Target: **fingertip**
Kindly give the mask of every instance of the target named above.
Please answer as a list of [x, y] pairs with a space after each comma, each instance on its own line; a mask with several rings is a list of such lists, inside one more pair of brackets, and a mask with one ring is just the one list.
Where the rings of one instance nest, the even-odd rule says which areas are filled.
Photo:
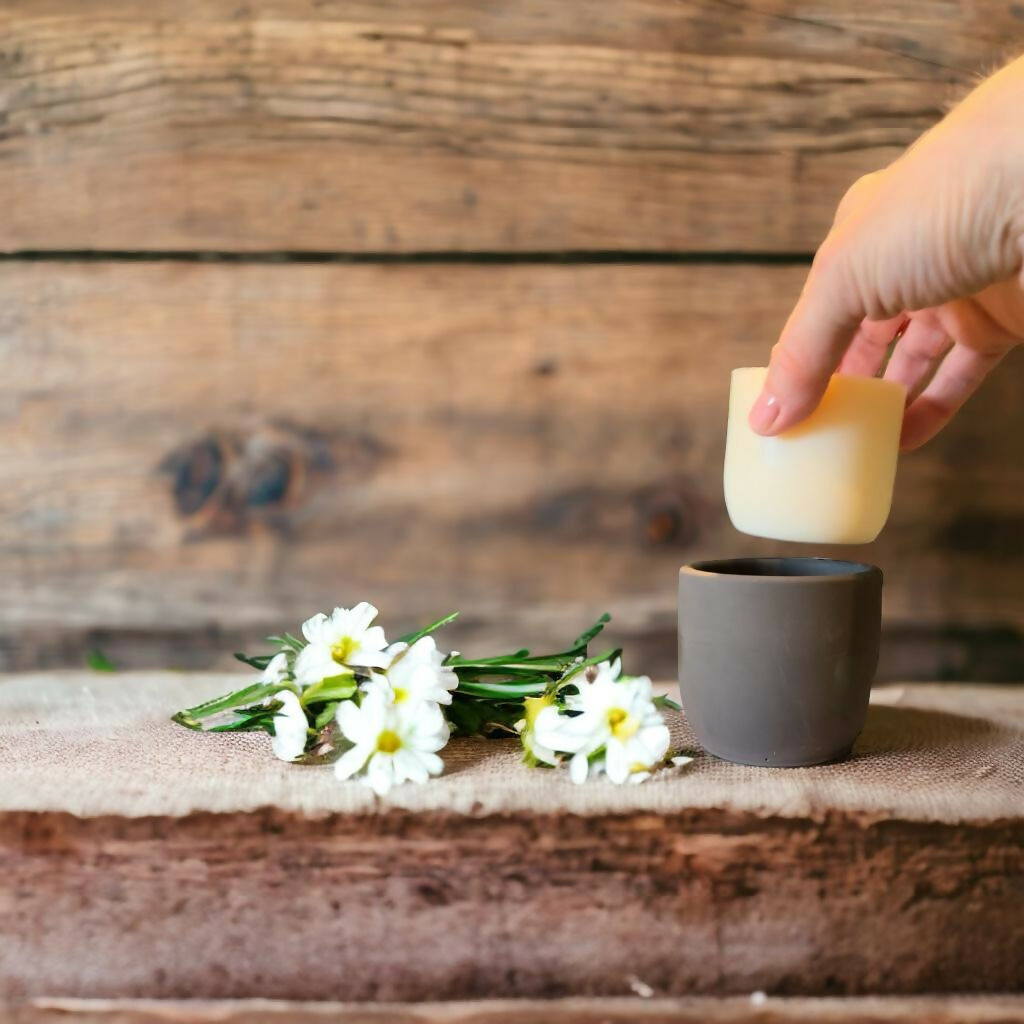
[[824, 392], [819, 393], [803, 392], [798, 396], [792, 396], [788, 401], [784, 401], [775, 396], [767, 386], [752, 407], [748, 418], [750, 425], [755, 432], [764, 436], [776, 436], [797, 425], [811, 415], [819, 405]]
[[921, 447], [924, 442], [908, 434], [905, 430], [901, 435], [899, 446], [899, 451], [908, 453], [916, 450]]
[[999, 360], [1000, 354], [978, 352], [955, 344], [923, 392], [907, 406], [901, 437], [901, 447], [905, 450], [912, 450], [921, 446], [937, 435], [948, 423], [980, 385], [988, 373]]
[[773, 428], [779, 417], [780, 407], [777, 398], [765, 388], [760, 394], [751, 409], [749, 415], [748, 420], [751, 427], [757, 434], [770, 435], [775, 432]]
[[900, 441], [900, 450], [906, 452], [917, 450], [934, 437], [941, 429], [948, 417], [925, 399], [918, 398], [907, 407], [902, 425]]

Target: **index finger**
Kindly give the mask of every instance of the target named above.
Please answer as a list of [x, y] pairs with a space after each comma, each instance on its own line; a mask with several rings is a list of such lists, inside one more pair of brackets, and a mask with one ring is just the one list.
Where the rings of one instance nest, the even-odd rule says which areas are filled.
[[856, 300], [856, 293], [845, 279], [845, 270], [835, 256], [823, 246], [809, 275], [803, 291], [783, 330], [779, 341], [773, 348], [765, 386], [750, 412], [750, 425], [761, 434], [777, 434], [803, 419], [816, 408], [834, 372], [866, 313]]

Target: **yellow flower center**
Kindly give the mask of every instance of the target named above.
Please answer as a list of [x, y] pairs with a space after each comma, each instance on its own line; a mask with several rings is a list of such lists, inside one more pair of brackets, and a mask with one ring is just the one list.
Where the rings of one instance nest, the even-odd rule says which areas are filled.
[[636, 718], [621, 708], [611, 708], [607, 714], [607, 721], [613, 736], [619, 740], [626, 740], [632, 736], [638, 731], [640, 723]]
[[408, 692], [405, 688], [397, 687], [393, 689], [393, 699], [396, 704], [405, 702], [408, 698]]
[[391, 755], [401, 748], [402, 743], [401, 739], [397, 733], [391, 730], [384, 730], [379, 734], [377, 742], [377, 751]]
[[347, 636], [343, 636], [331, 646], [331, 654], [334, 661], [341, 665], [346, 665], [349, 659], [356, 649], [357, 645], [355, 640], [351, 637]]

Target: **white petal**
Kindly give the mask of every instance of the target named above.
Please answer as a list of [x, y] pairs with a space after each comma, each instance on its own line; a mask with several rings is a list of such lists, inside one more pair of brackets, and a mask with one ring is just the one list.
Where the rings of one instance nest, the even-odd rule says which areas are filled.
[[377, 752], [370, 760], [367, 771], [366, 782], [379, 797], [386, 795], [394, 783], [394, 766], [391, 757]]
[[346, 663], [352, 666], [386, 669], [392, 661], [384, 649], [386, 643], [383, 630], [376, 626], [361, 636], [357, 635], [352, 638], [357, 641], [357, 645], [347, 659]]
[[334, 764], [333, 767], [336, 777], [342, 780], [348, 779], [362, 771], [374, 748], [364, 745], [358, 745], [345, 752]]
[[673, 766], [680, 767], [686, 766], [694, 761], [694, 757], [678, 755], [671, 758], [671, 763]]
[[457, 685], [457, 676], [453, 669], [444, 665], [446, 655], [437, 649], [436, 642], [432, 636], [427, 636], [422, 638], [413, 645], [412, 652], [420, 663], [431, 670], [435, 677], [443, 682], [446, 687], [453, 688]]
[[369, 736], [363, 735], [368, 731], [363, 728], [364, 722], [360, 707], [352, 699], [340, 702], [334, 714], [342, 735], [352, 743], [358, 743], [364, 739], [368, 740]]
[[407, 780], [419, 783], [425, 783], [430, 778], [427, 769], [413, 752], [407, 748], [397, 750], [394, 756], [394, 765], [396, 781], [400, 782]]
[[656, 725], [642, 728], [633, 739], [645, 751], [645, 756], [637, 759], [652, 765], [662, 760], [667, 752], [669, 747], [671, 738], [668, 728], [660, 722]]
[[393, 713], [394, 707], [382, 690], [376, 689], [365, 694], [360, 705], [360, 711], [367, 730], [372, 733], [374, 743], [381, 730], [387, 727], [391, 727], [390, 717]]
[[406, 735], [406, 745], [419, 754], [434, 753], [442, 749], [447, 745], [450, 735], [447, 727], [442, 730], [426, 730], [411, 732]]
[[[565, 715], [559, 716], [557, 720], [557, 729], [553, 727], [547, 735], [542, 732], [537, 733], [541, 742], [553, 749], [570, 753], [589, 755], [602, 747], [611, 735], [606, 711], [602, 708], [598, 710], [587, 711], [573, 717]], [[541, 714], [536, 721], [540, 724]]]
[[608, 743], [606, 750], [606, 769], [608, 777], [613, 783], [620, 785], [626, 781], [630, 773], [630, 763], [627, 757], [627, 751], [623, 744], [613, 740]]
[[353, 631], [349, 626], [349, 610], [336, 607], [325, 620], [319, 630], [318, 642], [328, 647], [336, 643], [344, 636], [351, 636]]
[[590, 737], [588, 721], [584, 721], [585, 716], [571, 716], [560, 714], [557, 708], [552, 705], [542, 709], [538, 715], [534, 724], [534, 736], [540, 744], [553, 750], [575, 753], [589, 741]]
[[438, 704], [449, 705], [452, 703], [452, 693], [447, 689], [440, 686], [431, 686], [433, 687], [423, 689], [420, 694], [420, 699], [431, 701]]
[[388, 657], [393, 661], [401, 656], [409, 649], [409, 645], [401, 640], [392, 644], [384, 650]]
[[267, 684], [273, 684], [280, 683], [288, 674], [287, 656], [284, 652], [280, 652], [271, 659], [261, 677], [260, 682]]
[[404, 691], [408, 699], [432, 701], [445, 704], [451, 703], [451, 691], [457, 687], [459, 681], [454, 671], [442, 665], [443, 657], [436, 649], [436, 645], [431, 637], [424, 637], [394, 659], [386, 672], [393, 688]]
[[438, 704], [430, 701], [419, 701], [411, 700], [395, 706], [394, 711], [399, 731], [415, 746], [422, 749], [437, 750], [447, 742], [449, 735], [449, 727]]
[[534, 740], [531, 742], [524, 740], [524, 748], [538, 760], [552, 766], [557, 766], [560, 762], [559, 758], [555, 751], [539, 743]]
[[636, 692], [639, 698], [646, 701], [650, 700], [652, 692], [652, 680], [647, 676], [639, 676], [633, 678], [632, 682], [635, 684]]
[[374, 626], [361, 633], [361, 646], [367, 649], [371, 649], [379, 652], [384, 655], [387, 644], [385, 633], [382, 627]]
[[436, 753], [430, 752], [420, 752], [417, 757], [427, 770], [430, 775], [435, 776], [442, 775], [444, 768], [443, 761]]
[[[373, 605], [367, 602], [360, 602], [352, 608], [349, 614], [349, 620], [358, 632], [366, 631], [370, 625], [378, 615], [378, 609]], [[383, 629], [379, 630], [383, 636]]]
[[412, 656], [421, 661], [429, 661], [434, 653], [437, 651], [436, 642], [432, 636], [428, 635], [417, 639], [409, 649]]
[[569, 768], [571, 781], [576, 784], [583, 784], [587, 779], [589, 769], [588, 758], [584, 755], [577, 754], [571, 759]]
[[389, 703], [393, 702], [394, 698], [394, 691], [387, 677], [381, 674], [374, 672], [367, 681], [362, 684], [360, 688], [363, 693], [368, 694], [375, 693], [382, 699]]
[[335, 675], [341, 674], [342, 670], [332, 658], [329, 649], [319, 644], [310, 643], [300, 652], [296, 658], [294, 669], [294, 677], [301, 687], [307, 687], [318, 683], [323, 679]]
[[301, 627], [303, 635], [309, 643], [315, 643], [319, 641], [321, 637], [324, 625], [329, 619], [323, 612], [316, 614], [304, 622]]
[[274, 716], [275, 733], [272, 739], [272, 747], [275, 754], [280, 760], [291, 762], [304, 754], [308, 732], [308, 724], [306, 716], [296, 695], [289, 690], [284, 690], [275, 695], [275, 699], [281, 702], [282, 707]]

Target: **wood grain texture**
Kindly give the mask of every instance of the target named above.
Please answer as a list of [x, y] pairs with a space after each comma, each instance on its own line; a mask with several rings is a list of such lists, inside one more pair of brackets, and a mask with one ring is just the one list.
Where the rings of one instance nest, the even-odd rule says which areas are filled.
[[5, 197], [0, 243], [2, 249], [432, 251], [629, 250], [808, 251], [817, 246], [843, 190], [859, 175], [885, 164], [940, 116], [946, 103], [1024, 42], [1021, 6], [988, 0], [968, 4], [875, 0], [839, 7], [824, 0], [628, 0], [603, 9], [579, 0], [518, 0], [514, 3], [333, 0], [8, 0], [0, 9], [0, 197]]
[[[0, 545], [6, 570], [0, 576], [0, 655], [5, 666], [68, 662], [85, 644], [119, 638], [134, 665], [208, 663], [212, 651], [246, 645], [325, 606], [373, 597], [396, 629], [456, 607], [466, 615], [457, 643], [559, 643], [606, 608], [616, 614], [615, 640], [629, 640], [639, 668], [668, 678], [674, 674], [675, 572], [691, 558], [798, 549], [738, 536], [726, 519], [720, 483], [729, 368], [761, 361], [803, 278], [799, 267], [634, 266], [210, 265], [167, 263], [6, 264], [0, 270]], [[875, 545], [841, 552], [880, 564], [887, 573], [886, 622], [909, 638], [897, 670], [904, 678], [938, 635], [952, 667], [978, 637], [1018, 661], [1024, 617], [1024, 470], [1018, 457], [1020, 357], [1014, 355], [942, 438], [902, 461], [892, 520]]]
[[512, 1000], [379, 1005], [259, 1000], [215, 1001], [40, 999], [18, 1006], [0, 1007], [1, 1024], [60, 1024], [67, 1021], [103, 1021], [107, 1024], [260, 1024], [288, 1021], [297, 1024], [634, 1024], [879, 1024], [1018, 1024], [1024, 1020], [1024, 997], [1000, 996], [781, 998], [766, 999], [693, 997], [680, 999], [611, 997], [598, 999]]
[[672, 815], [511, 815], [481, 818], [391, 810], [374, 815], [301, 815], [265, 810], [164, 818], [78, 818], [59, 813], [6, 813], [0, 816], [0, 858], [5, 870], [5, 897], [0, 906], [0, 1000], [43, 996], [391, 1000], [628, 995], [635, 976], [663, 995], [742, 994], [761, 989], [776, 995], [1020, 991], [1023, 948], [1019, 922], [1024, 834], [1021, 824], [957, 827], [892, 821], [870, 824], [842, 815], [806, 822], [710, 810]]

